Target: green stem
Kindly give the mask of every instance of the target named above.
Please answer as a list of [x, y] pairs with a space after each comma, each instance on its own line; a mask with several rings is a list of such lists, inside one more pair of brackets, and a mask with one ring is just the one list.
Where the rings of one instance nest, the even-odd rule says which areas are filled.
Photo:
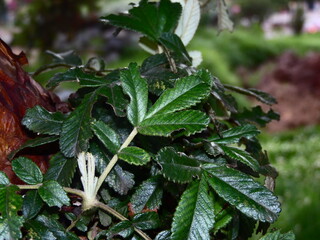
[[[99, 178], [97, 184], [96, 188], [96, 192], [98, 192], [98, 191], [110, 172], [117, 162], [118, 160], [118, 156], [119, 155], [115, 154], [103, 172]], [[136, 128], [134, 128], [128, 137], [122, 145], [119, 150], [120, 151], [124, 148], [126, 148], [131, 142], [137, 134], [138, 132]]]
[[[100, 202], [96, 202], [95, 206], [102, 209], [116, 217], [121, 221], [128, 220], [128, 219], [110, 207]], [[152, 240], [148, 235], [141, 230], [137, 228], [134, 227], [134, 229], [143, 239], [148, 240]]]

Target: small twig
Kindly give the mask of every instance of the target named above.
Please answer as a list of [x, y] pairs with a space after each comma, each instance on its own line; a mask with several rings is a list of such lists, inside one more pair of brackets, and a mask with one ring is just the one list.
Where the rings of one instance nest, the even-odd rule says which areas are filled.
[[80, 220], [81, 216], [81, 215], [80, 213], [74, 221], [71, 221], [71, 223], [67, 229], [66, 228], [66, 232], [69, 232], [72, 228], [76, 226], [77, 222]]
[[56, 64], [52, 64], [46, 65], [42, 67], [41, 67], [32, 74], [32, 77], [35, 77], [41, 73], [49, 70], [61, 67], [69, 68], [74, 67], [73, 65], [58, 63]]
[[[128, 220], [128, 219], [110, 207], [100, 202], [96, 202], [95, 206], [102, 209], [116, 217], [120, 220], [123, 221]], [[148, 240], [152, 240], [148, 235], [141, 230], [137, 228], [134, 227], [134, 229], [143, 239]]]

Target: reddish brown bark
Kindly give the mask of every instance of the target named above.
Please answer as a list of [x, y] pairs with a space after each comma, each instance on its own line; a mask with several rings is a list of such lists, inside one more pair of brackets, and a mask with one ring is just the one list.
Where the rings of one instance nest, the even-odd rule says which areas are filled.
[[[56, 103], [60, 103], [58, 97], [44, 89], [36, 82], [20, 67], [28, 62], [23, 52], [18, 55], [14, 54], [8, 45], [0, 39], [0, 170], [5, 172], [13, 183], [18, 183], [19, 181], [12, 171], [10, 162], [7, 157], [10, 152], [18, 148], [28, 139], [33, 136], [21, 125], [21, 121], [27, 109], [39, 104], [50, 111], [56, 111]], [[31, 155], [29, 157], [40, 167], [43, 172], [48, 168], [48, 155]]]

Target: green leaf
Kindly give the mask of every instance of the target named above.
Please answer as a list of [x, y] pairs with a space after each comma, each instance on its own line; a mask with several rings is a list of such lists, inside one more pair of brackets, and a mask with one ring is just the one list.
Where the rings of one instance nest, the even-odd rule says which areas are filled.
[[112, 154], [116, 154], [121, 146], [120, 139], [117, 133], [111, 128], [108, 125], [101, 121], [96, 121], [92, 123], [92, 129], [95, 134], [104, 145]]
[[206, 128], [210, 121], [208, 117], [205, 113], [195, 110], [184, 110], [186, 111], [177, 112], [166, 114], [156, 115], [144, 120], [138, 127], [138, 132], [145, 135], [160, 136], [169, 136], [172, 132], [183, 129], [183, 134], [187, 136], [203, 131]]
[[0, 240], [15, 239], [20, 239], [22, 236], [20, 229], [23, 223], [23, 217], [17, 215], [22, 206], [22, 197], [16, 193], [20, 189], [14, 185], [5, 186], [1, 185], [0, 188]]
[[65, 116], [60, 112], [55, 112], [53, 113], [48, 111], [44, 108], [40, 106], [35, 106], [35, 107], [28, 109], [23, 119], [22, 120], [22, 124], [34, 132], [43, 134], [58, 135], [60, 134], [61, 127], [64, 120], [65, 120]]
[[67, 157], [72, 157], [76, 155], [80, 152], [88, 150], [88, 144], [90, 139], [92, 135], [90, 124], [91, 118], [91, 111], [94, 104], [97, 99], [97, 94], [95, 90], [94, 92], [87, 94], [79, 106], [71, 113], [67, 119], [63, 124], [60, 139], [60, 148], [63, 154]]
[[137, 147], [132, 147], [130, 146], [123, 149], [118, 153], [118, 157], [123, 160], [129, 163], [129, 164], [138, 165], [144, 165], [148, 162], [150, 161], [150, 156], [146, 151], [142, 149]]
[[69, 64], [67, 65], [77, 66], [82, 65], [82, 61], [80, 57], [76, 54], [74, 50], [72, 50], [60, 53], [56, 53], [48, 50], [45, 52], [50, 55], [53, 58], [53, 62], [56, 63]]
[[40, 211], [43, 205], [43, 202], [40, 196], [36, 190], [31, 190], [27, 192], [23, 199], [23, 205], [22, 209], [23, 215], [25, 219], [31, 219], [35, 217]]
[[[92, 216], [84, 214], [82, 214], [77, 216], [73, 213], [69, 212], [65, 214], [65, 215], [67, 219], [73, 222], [75, 222], [75, 227], [79, 230], [83, 232], [87, 232], [88, 230], [88, 226], [90, 223]], [[100, 217], [100, 214], [99, 215]]]
[[192, 59], [189, 55], [183, 43], [179, 37], [176, 34], [168, 32], [164, 32], [166, 33], [162, 33], [159, 39], [159, 43], [166, 48], [177, 54], [177, 55], [182, 57], [183, 60], [188, 61], [186, 62], [190, 64], [192, 63]]
[[114, 239], [115, 236], [120, 236], [124, 238], [126, 238], [133, 234], [134, 230], [131, 222], [127, 220], [125, 220], [113, 226], [108, 230], [106, 235], [107, 239]]
[[163, 193], [163, 191], [161, 187], [161, 179], [159, 176], [155, 176], [143, 182], [138, 188], [132, 196], [130, 201], [132, 206], [132, 209], [134, 213], [139, 213], [144, 209], [157, 210], [160, 206]]
[[137, 214], [133, 217], [132, 222], [133, 226], [139, 229], [144, 230], [155, 229], [159, 227], [160, 223], [160, 221], [157, 213], [155, 212], [148, 212], [144, 213], [141, 213]]
[[208, 195], [209, 188], [206, 182], [202, 179], [201, 181], [197, 181], [192, 183], [182, 195], [177, 208], [174, 214], [171, 231], [172, 233], [171, 239], [174, 240], [191, 240], [206, 239], [210, 239], [209, 231], [213, 228], [214, 224], [214, 206], [212, 201]]
[[212, 164], [209, 164], [204, 166], [206, 180], [210, 185], [218, 194], [221, 197], [235, 207], [244, 214], [256, 220], [264, 222], [274, 222], [278, 217], [281, 210], [280, 208], [280, 204], [277, 200], [277, 197], [269, 190], [255, 181], [247, 175], [234, 169]]
[[264, 103], [268, 105], [272, 105], [277, 103], [276, 99], [274, 97], [267, 93], [257, 89], [252, 88], [246, 89], [240, 87], [229, 85], [224, 85], [224, 87], [232, 91], [234, 91], [245, 95], [254, 97], [261, 102]]
[[39, 194], [43, 200], [44, 201], [51, 207], [54, 206], [61, 207], [64, 205], [69, 205], [69, 199], [66, 193], [58, 182], [51, 180], [43, 183], [43, 185], [39, 187], [39, 191], [38, 189]]
[[234, 212], [231, 206], [227, 206], [228, 204], [223, 199], [219, 199], [217, 198], [214, 203], [215, 221], [213, 231], [215, 235], [219, 230], [223, 228], [229, 223], [230, 223], [234, 215]]
[[[130, 189], [134, 186], [134, 175], [131, 173], [122, 169], [117, 163], [114, 168], [111, 171], [105, 181], [113, 190], [122, 195], [126, 195]], [[92, 154], [96, 157], [96, 169], [101, 173], [103, 172], [110, 160], [107, 158], [106, 154], [96, 143], [92, 143], [90, 146], [90, 150]]]
[[49, 136], [47, 137], [39, 137], [34, 139], [30, 139], [28, 140], [22, 145], [17, 149], [11, 152], [8, 157], [10, 160], [13, 159], [16, 154], [22, 150], [26, 148], [30, 148], [45, 145], [54, 142], [60, 139], [59, 138], [58, 136]]
[[49, 228], [43, 225], [39, 222], [34, 220], [28, 220], [24, 226], [28, 231], [28, 236], [27, 234], [28, 239], [38, 240], [42, 240], [46, 239], [51, 240], [55, 240], [57, 239], [50, 230]]
[[254, 158], [247, 152], [239, 148], [220, 145], [221, 148], [227, 156], [238, 161], [239, 161], [253, 169], [255, 171], [259, 171], [260, 167], [259, 162]]
[[158, 153], [156, 158], [162, 168], [162, 173], [166, 178], [175, 182], [184, 183], [193, 181], [193, 177], [199, 177], [201, 173], [200, 163], [195, 159], [189, 157], [181, 153], [176, 152], [173, 148], [169, 147], [164, 148]]
[[181, 5], [177, 3], [173, 3], [169, 0], [161, 0], [159, 4], [150, 3], [146, 0], [142, 0], [137, 7], [130, 9], [128, 15], [110, 15], [106, 17], [102, 17], [101, 19], [115, 26], [139, 32], [147, 36], [151, 39], [155, 41], [159, 38], [162, 32], [173, 32], [177, 24], [180, 17], [181, 11]]
[[171, 240], [171, 232], [169, 230], [165, 230], [161, 232], [155, 237], [155, 239], [153, 240]]
[[52, 157], [51, 158], [49, 164], [49, 168], [45, 174], [44, 176], [44, 180], [46, 181], [50, 180], [54, 180], [58, 182], [61, 185], [66, 187], [69, 186], [74, 175], [77, 165], [77, 161], [74, 159], [69, 159], [65, 157], [64, 157], [62, 153], [58, 153]]
[[42, 173], [38, 166], [31, 160], [27, 158], [23, 157], [20, 157], [12, 161], [12, 168], [15, 173], [20, 179], [26, 183], [31, 184], [38, 184], [42, 182], [43, 178]]
[[272, 109], [267, 112], [268, 113], [263, 112], [262, 108], [260, 106], [256, 106], [250, 110], [246, 109], [243, 110], [243, 112], [239, 113], [232, 114], [232, 118], [237, 119], [237, 121], [242, 122], [256, 123], [260, 125], [262, 127], [267, 126], [265, 125], [273, 120], [275, 120], [279, 121], [280, 119], [280, 115], [272, 110]]
[[222, 138], [219, 137], [219, 135], [215, 135], [207, 139], [208, 141], [212, 141], [219, 144], [228, 144], [237, 143], [239, 142], [241, 138], [251, 138], [259, 134], [261, 132], [253, 125], [246, 124], [246, 125], [239, 126], [220, 132], [220, 134]]
[[127, 70], [120, 71], [120, 77], [122, 84], [123, 89], [126, 94], [130, 96], [131, 101], [127, 109], [127, 116], [132, 125], [137, 126], [142, 122], [145, 117], [147, 109], [148, 97], [148, 89], [146, 80], [140, 76], [139, 68], [136, 63], [131, 63]]
[[10, 183], [10, 182], [6, 174], [7, 173], [5, 173], [1, 171], [0, 172], [0, 185], [9, 185]]
[[293, 232], [291, 231], [287, 233], [283, 234], [281, 234], [280, 230], [276, 230], [278, 231], [272, 232], [267, 234], [261, 238], [259, 239], [262, 240], [295, 240], [295, 236]]
[[174, 112], [181, 110], [186, 109], [199, 103], [203, 99], [209, 95], [211, 88], [207, 83], [202, 80], [198, 74], [197, 75], [193, 75], [179, 79], [176, 83], [174, 88], [166, 90], [149, 110], [147, 114], [146, 118], [149, 118], [158, 115], [166, 114]]
[[59, 83], [69, 81], [75, 81], [79, 82], [81, 86], [88, 87], [97, 87], [105, 85], [107, 82], [105, 78], [95, 76], [95, 74], [89, 73], [84, 72], [83, 68], [77, 67], [75, 68], [71, 68], [66, 71], [66, 72], [62, 73], [58, 73], [56, 74], [50, 79], [49, 80], [46, 87], [51, 88], [57, 86]]

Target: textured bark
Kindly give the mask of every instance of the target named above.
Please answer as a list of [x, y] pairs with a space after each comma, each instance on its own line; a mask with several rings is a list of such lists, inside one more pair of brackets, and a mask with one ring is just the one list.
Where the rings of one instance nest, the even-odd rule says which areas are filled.
[[[7, 157], [10, 152], [18, 148], [27, 140], [34, 136], [21, 125], [21, 121], [27, 109], [39, 104], [50, 111], [56, 111], [57, 106], [61, 107], [61, 103], [58, 97], [44, 89], [36, 82], [23, 70], [21, 66], [29, 62], [23, 53], [15, 55], [7, 44], [5, 44], [0, 38], [0, 170], [5, 172], [13, 183], [18, 183], [19, 181], [12, 171], [10, 162]], [[48, 166], [48, 155], [42, 153], [42, 155], [33, 153], [28, 155], [41, 169], [44, 173]]]

